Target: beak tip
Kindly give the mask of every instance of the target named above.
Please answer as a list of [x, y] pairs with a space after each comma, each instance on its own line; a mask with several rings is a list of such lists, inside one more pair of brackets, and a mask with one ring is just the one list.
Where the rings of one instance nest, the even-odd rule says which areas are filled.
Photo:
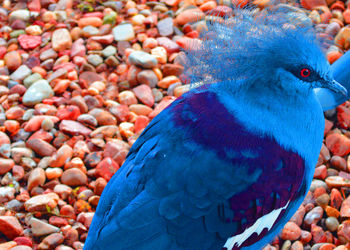
[[333, 80], [327, 87], [331, 90], [337, 93], [339, 93], [346, 97], [348, 96], [348, 92], [347, 89], [335, 80]]

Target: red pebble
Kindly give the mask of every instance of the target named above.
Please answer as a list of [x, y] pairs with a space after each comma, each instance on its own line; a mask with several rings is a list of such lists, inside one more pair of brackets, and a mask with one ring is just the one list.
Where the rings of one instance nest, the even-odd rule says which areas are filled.
[[17, 237], [13, 240], [18, 244], [16, 245], [23, 245], [27, 246], [32, 247], [33, 243], [32, 243], [31, 239], [30, 239], [26, 237]]
[[287, 223], [284, 227], [281, 233], [281, 238], [285, 240], [294, 240], [292, 241], [299, 239], [299, 238], [301, 234], [301, 230], [297, 224], [293, 222], [287, 222]]
[[312, 224], [311, 227], [311, 232], [313, 239], [314, 242], [317, 243], [325, 243], [327, 242], [327, 238], [325, 233], [322, 228], [323, 227], [318, 226], [314, 224]]
[[326, 135], [332, 128], [334, 124], [333, 122], [326, 119], [325, 120], [325, 126], [324, 135]]
[[28, 4], [27, 6], [30, 11], [36, 12], [40, 12], [41, 8], [41, 1], [39, 0], [31, 0]]
[[320, 166], [315, 169], [314, 178], [320, 179], [323, 180], [327, 177], [327, 169], [325, 165], [322, 165]]
[[343, 156], [349, 154], [350, 152], [350, 139], [345, 136], [341, 134], [336, 133], [332, 133], [334, 134], [331, 134], [326, 137], [326, 145], [329, 150], [335, 155]]
[[60, 215], [63, 216], [73, 219], [77, 218], [76, 217], [74, 209], [71, 205], [64, 205], [60, 210]]
[[305, 244], [311, 241], [312, 237], [311, 233], [307, 231], [303, 230], [301, 230], [301, 234], [300, 241], [304, 243]]
[[5, 54], [6, 54], [7, 50], [6, 47], [2, 46], [0, 46], [0, 59], [3, 59]]
[[135, 121], [135, 125], [134, 129], [135, 133], [137, 133], [144, 129], [148, 124], [150, 120], [148, 117], [141, 115], [137, 117]]
[[41, 44], [41, 36], [25, 35], [23, 34], [18, 37], [18, 41], [23, 49], [33, 49], [37, 47]]
[[56, 116], [61, 120], [76, 120], [80, 115], [80, 110], [77, 106], [71, 105], [64, 108], [58, 110]]
[[53, 137], [54, 136], [50, 133], [41, 129], [40, 129], [29, 137], [28, 141], [32, 139], [40, 139], [45, 141], [48, 142], [52, 141]]
[[347, 129], [350, 127], [350, 109], [344, 106], [338, 106], [337, 109], [337, 116], [339, 123], [339, 124], [342, 128]]
[[54, 226], [59, 227], [65, 226], [69, 224], [68, 223], [67, 219], [56, 216], [53, 216], [49, 218], [49, 223]]
[[110, 111], [114, 116], [116, 116], [119, 122], [124, 122], [128, 120], [130, 115], [130, 113], [129, 109], [127, 105], [119, 105], [111, 108]]
[[342, 203], [343, 199], [341, 195], [341, 194], [338, 189], [334, 188], [331, 191], [330, 200], [332, 208], [333, 207], [339, 210], [340, 207]]
[[114, 174], [119, 168], [119, 166], [112, 158], [108, 157], [104, 159], [97, 165], [96, 170], [96, 175], [102, 177], [108, 181], [109, 181]]
[[21, 180], [24, 176], [25, 172], [23, 167], [18, 165], [14, 165], [12, 169], [12, 173], [15, 180], [17, 181]]

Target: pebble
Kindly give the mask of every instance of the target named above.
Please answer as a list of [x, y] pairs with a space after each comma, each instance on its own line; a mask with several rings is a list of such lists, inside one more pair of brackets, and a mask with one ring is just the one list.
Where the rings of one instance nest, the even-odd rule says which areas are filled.
[[336, 133], [335, 133], [328, 135], [326, 138], [326, 145], [329, 150], [334, 154], [339, 156], [343, 156], [350, 153], [350, 138], [349, 140], [346, 136]]
[[22, 65], [15, 70], [17, 71], [15, 71], [10, 75], [10, 79], [16, 81], [22, 81], [31, 74], [32, 71], [31, 70], [28, 66], [24, 65]]
[[180, 46], [178, 44], [167, 37], [159, 37], [155, 40], [158, 42], [158, 45], [164, 47], [169, 54], [173, 53], [181, 51], [180, 50]]
[[99, 33], [99, 29], [96, 28], [96, 27], [89, 25], [87, 26], [85, 26], [82, 30], [82, 35], [87, 38], [98, 35]]
[[61, 180], [63, 184], [70, 186], [81, 186], [86, 184], [87, 182], [87, 177], [80, 169], [76, 168], [72, 168], [64, 171], [61, 177]]
[[41, 168], [36, 168], [31, 171], [31, 172], [28, 179], [28, 184], [27, 186], [29, 191], [33, 189], [34, 187], [41, 186], [45, 183], [46, 179], [45, 171]]
[[133, 91], [138, 99], [144, 104], [150, 107], [152, 107], [154, 104], [154, 99], [151, 88], [147, 85], [145, 83], [134, 88]]
[[344, 244], [350, 242], [350, 220], [345, 220], [339, 225], [338, 229], [337, 234], [339, 238], [340, 242]]
[[325, 222], [326, 226], [329, 231], [333, 232], [337, 230], [339, 226], [339, 224], [338, 220], [334, 217], [328, 217]]
[[55, 193], [50, 192], [52, 193], [37, 195], [27, 200], [24, 204], [25, 210], [29, 212], [49, 212], [48, 209], [54, 209], [57, 205], [59, 200], [59, 196]]
[[202, 17], [203, 19], [204, 14], [200, 9], [196, 8], [192, 8], [183, 11], [177, 16], [175, 20], [178, 25], [183, 25], [187, 23], [195, 22], [201, 20]]
[[60, 168], [47, 168], [45, 171], [45, 172], [47, 179], [53, 179], [60, 178], [62, 176], [63, 170]]
[[44, 99], [52, 97], [54, 93], [51, 87], [47, 81], [43, 79], [35, 82], [28, 88], [23, 97], [23, 104], [27, 106], [32, 106], [44, 100]]
[[83, 125], [96, 127], [98, 124], [98, 123], [95, 117], [91, 115], [87, 114], [84, 114], [80, 115], [77, 119], [77, 121], [83, 124]]
[[[61, 250], [82, 248], [85, 239], [100, 196], [108, 181], [124, 162], [130, 147], [149, 122], [177, 97], [190, 90], [191, 85], [182, 83], [184, 68], [179, 62], [179, 51], [199, 36], [199, 30], [205, 27], [204, 12], [220, 16], [233, 12], [227, 3], [201, 0], [186, 2], [167, 0], [160, 2], [109, 1], [100, 3], [86, 2], [77, 4], [71, 0], [50, 1], [46, 0], [12, 1], [5, 0], [0, 9], [1, 28], [0, 49], [0, 171], [1, 176], [0, 201], [3, 205], [0, 211], [1, 215], [17, 217], [24, 233], [7, 243], [17, 249], [52, 249]], [[349, 238], [348, 212], [347, 190], [350, 185], [348, 131], [350, 124], [350, 103], [346, 102], [335, 110], [326, 114], [325, 143], [322, 147], [311, 188], [305, 201], [282, 231], [281, 237], [271, 242], [268, 249], [317, 249], [324, 250], [331, 249], [344, 250]], [[312, 19], [323, 34], [335, 39], [335, 45], [326, 46], [328, 62], [333, 63], [350, 47], [347, 8], [344, 3], [328, 1], [327, 5], [312, 7], [308, 17], [295, 7], [287, 9], [299, 13], [290, 16], [308, 23]], [[270, 4], [254, 0], [253, 4], [263, 8]], [[39, 81], [45, 81], [44, 87], [33, 88]], [[306, 0], [309, 7], [315, 5], [312, 1]]]
[[284, 227], [281, 233], [281, 238], [285, 240], [291, 240], [293, 241], [299, 239], [299, 238], [301, 234], [301, 230], [299, 226], [293, 222], [287, 222], [287, 223]]
[[96, 169], [96, 173], [98, 177], [99, 176], [103, 178], [107, 181], [109, 181], [114, 174], [119, 168], [119, 165], [111, 158], [108, 157], [104, 159], [97, 165]]
[[342, 218], [350, 218], [350, 197], [349, 197], [343, 201], [341, 205], [340, 214]]
[[93, 55], [89, 55], [87, 58], [88, 62], [94, 66], [96, 67], [97, 66], [103, 63], [103, 59], [102, 57], [98, 55], [92, 54]]
[[133, 104], [137, 104], [138, 103], [135, 95], [132, 91], [130, 91], [126, 90], [128, 91], [124, 91], [120, 93], [118, 97], [119, 99], [120, 104], [126, 105], [128, 106]]
[[12, 51], [7, 53], [6, 53], [4, 57], [4, 61], [7, 67], [10, 71], [14, 71], [15, 70], [19, 67], [21, 66], [22, 60], [20, 54], [16, 51]]
[[117, 49], [114, 46], [110, 45], [111, 46], [107, 46], [105, 49], [101, 50], [103, 51], [101, 52], [104, 57], [107, 58], [107, 57], [115, 55], [117, 53]]
[[55, 154], [51, 159], [50, 163], [50, 167], [61, 167], [67, 162], [68, 162], [73, 155], [73, 150], [69, 145], [65, 144], [66, 145], [61, 146]]
[[82, 135], [87, 136], [92, 132], [91, 130], [80, 123], [78, 122], [68, 120], [64, 120], [60, 123], [59, 128], [60, 130], [71, 135]]
[[59, 228], [51, 225], [43, 221], [33, 217], [29, 220], [28, 224], [30, 225], [31, 229], [32, 232], [34, 236], [44, 236], [53, 233], [57, 233], [61, 230]]
[[16, 217], [12, 216], [0, 216], [0, 232], [4, 234], [7, 238], [12, 240], [13, 239], [18, 236], [20, 236], [23, 232], [23, 228]]
[[[31, 25], [25, 28], [25, 32], [29, 35], [36, 36], [40, 36], [43, 32], [40, 26], [38, 25]], [[40, 44], [41, 42], [41, 36], [40, 38]]]
[[32, 74], [26, 77], [23, 81], [23, 83], [26, 88], [29, 88], [31, 85], [37, 81], [42, 79], [42, 77], [39, 73], [36, 73]]
[[98, 109], [96, 108], [92, 110], [88, 113], [91, 115], [95, 118], [100, 126], [109, 125], [116, 125], [117, 123], [117, 121], [115, 117], [110, 113], [109, 112], [102, 109]]
[[2, 203], [7, 202], [13, 199], [14, 199], [14, 195], [16, 191], [15, 190], [13, 187], [0, 187], [0, 202]]
[[142, 51], [135, 51], [131, 53], [128, 58], [130, 62], [131, 63], [137, 66], [139, 66], [143, 68], [152, 68], [156, 66], [158, 62], [157, 59], [157, 58], [150, 54]]
[[159, 21], [157, 25], [158, 31], [160, 35], [160, 36], [164, 36], [164, 37], [172, 35], [174, 33], [173, 20], [171, 17], [167, 17], [169, 18], [165, 18]]
[[50, 119], [53, 123], [57, 123], [59, 120], [60, 119], [55, 116], [41, 115], [40, 115], [30, 118], [30, 119], [24, 128], [25, 131], [29, 132], [33, 132], [39, 130], [42, 125], [43, 121], [47, 119]]
[[[73, 42], [70, 53], [71, 58], [72, 57], [78, 56], [83, 57], [86, 55], [86, 48], [84, 44], [84, 40], [81, 38], [80, 38]], [[48, 57], [47, 59], [49, 59]]]
[[64, 50], [66, 49], [70, 49], [72, 45], [72, 39], [70, 34], [68, 30], [64, 28], [60, 29], [58, 29], [53, 32], [52, 37], [52, 47], [54, 50], [59, 52]]
[[34, 49], [40, 45], [42, 41], [41, 40], [41, 36], [35, 35], [29, 35], [21, 34], [23, 35], [19, 35], [17, 39], [21, 47], [26, 50], [33, 49]]
[[326, 184], [331, 188], [336, 187], [334, 188], [346, 187], [350, 187], [350, 180], [344, 178], [340, 176], [330, 176], [326, 178]]
[[[5, 159], [9, 159], [11, 156], [11, 148], [10, 144], [2, 144], [0, 147], [0, 156], [4, 157]], [[7, 167], [9, 167], [11, 165], [9, 161], [5, 162], [7, 161], [2, 161], [0, 160], [1, 163], [0, 166], [4, 168], [2, 169], [7, 169]], [[1, 165], [2, 163], [4, 166], [4, 167]], [[1, 169], [0, 171], [1, 173]]]
[[119, 24], [118, 26], [114, 27], [112, 31], [113, 33], [114, 39], [117, 41], [128, 41], [132, 40], [135, 36], [134, 29], [133, 31], [133, 27], [131, 24], [125, 23], [127, 24]]
[[125, 142], [121, 140], [117, 139], [113, 139], [106, 143], [105, 148], [103, 152], [103, 156], [107, 158], [108, 157], [112, 158], [118, 165], [121, 165], [123, 163], [130, 148], [128, 144]]
[[166, 89], [171, 85], [178, 82], [181, 82], [179, 78], [175, 76], [169, 76], [165, 77], [161, 80], [159, 81], [157, 85], [162, 88]]
[[151, 87], [152, 88], [156, 87], [156, 86], [158, 83], [158, 78], [156, 74], [155, 74], [153, 70], [141, 70], [137, 75], [137, 81], [141, 84], [145, 84]]
[[39, 244], [38, 248], [39, 250], [43, 249], [53, 249], [62, 243], [63, 243], [64, 239], [64, 237], [62, 234], [58, 233], [53, 233], [43, 239], [43, 241]]
[[[48, 49], [46, 50], [41, 53], [40, 53], [39, 57], [41, 61], [45, 61], [49, 59], [56, 59], [58, 56], [57, 52], [55, 50], [51, 49]], [[73, 47], [72, 45], [72, 49], [73, 51]]]
[[11, 159], [0, 158], [0, 174], [2, 175], [8, 172], [12, 169], [15, 164], [13, 160]]
[[49, 131], [53, 129], [54, 125], [54, 123], [51, 119], [47, 118], [46, 118], [42, 121], [41, 126], [41, 128], [45, 130], [45, 131]]
[[28, 141], [27, 140], [26, 146], [31, 149], [40, 156], [52, 156], [56, 151], [55, 147], [52, 146], [52, 145], [45, 141], [40, 139], [32, 139]]
[[10, 249], [13, 250], [32, 250], [32, 248], [28, 246], [20, 245], [21, 246], [16, 246]]
[[82, 28], [86, 26], [92, 26], [97, 27], [101, 26], [103, 22], [102, 22], [101, 18], [97, 17], [85, 17], [80, 19], [79, 18], [78, 24], [80, 28]]
[[307, 213], [306, 214], [304, 220], [305, 225], [307, 226], [311, 226], [313, 224], [317, 224], [317, 222], [321, 219], [323, 215], [323, 211], [322, 207], [318, 206], [317, 206]]
[[30, 16], [30, 12], [27, 10], [22, 9], [20, 10], [15, 10], [11, 12], [9, 16], [9, 20], [10, 22], [16, 20], [21, 20], [25, 22], [27, 22], [29, 20]]

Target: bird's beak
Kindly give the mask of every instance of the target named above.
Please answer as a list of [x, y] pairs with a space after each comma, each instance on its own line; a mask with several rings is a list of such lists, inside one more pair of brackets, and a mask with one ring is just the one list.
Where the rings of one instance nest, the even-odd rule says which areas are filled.
[[349, 95], [348, 94], [348, 92], [346, 88], [344, 87], [339, 83], [335, 80], [329, 80], [331, 81], [326, 81], [323, 85], [322, 87], [325, 88], [329, 89], [335, 92], [335, 93], [339, 93], [345, 96]]

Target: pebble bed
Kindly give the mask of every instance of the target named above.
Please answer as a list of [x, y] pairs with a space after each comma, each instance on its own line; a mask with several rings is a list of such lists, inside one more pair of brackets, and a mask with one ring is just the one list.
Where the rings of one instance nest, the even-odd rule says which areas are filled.
[[[0, 11], [0, 250], [54, 249], [59, 250], [82, 249], [99, 198], [106, 184], [122, 164], [130, 147], [152, 118], [190, 87], [184, 83], [183, 68], [177, 58], [181, 47], [186, 47], [189, 41], [198, 37], [200, 29], [205, 23], [202, 19], [209, 10], [218, 17], [232, 13], [228, 1], [198, 0], [124, 1], [76, 0], [2, 0]], [[350, 248], [350, 160], [347, 156], [350, 152], [350, 101], [327, 113], [325, 137], [311, 189], [303, 204], [281, 233], [265, 250], [280, 249], [344, 250]], [[350, 27], [344, 26], [350, 22], [350, 6], [341, 1], [305, 0], [301, 3], [310, 19], [315, 23], [319, 33], [334, 42], [327, 51], [327, 59], [332, 63], [350, 48]], [[263, 8], [269, 4], [269, 0], [256, 0], [252, 3], [258, 8]], [[234, 3], [246, 4], [245, 0], [239, 0]]]

